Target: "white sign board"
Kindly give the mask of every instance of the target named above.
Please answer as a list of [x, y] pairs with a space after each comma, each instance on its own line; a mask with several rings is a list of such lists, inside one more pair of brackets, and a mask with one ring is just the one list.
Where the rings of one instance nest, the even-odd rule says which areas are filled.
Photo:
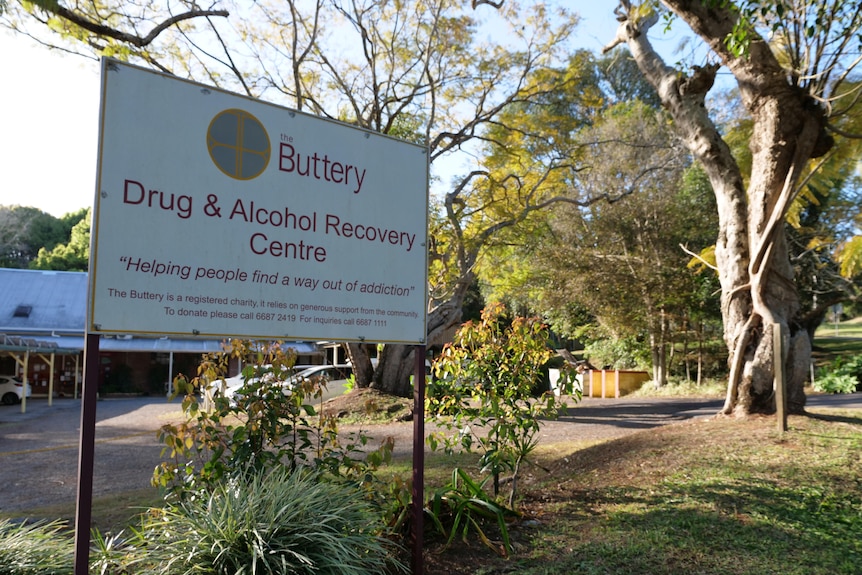
[[102, 62], [102, 95], [99, 164], [91, 259], [88, 328], [90, 332], [306, 340], [360, 341], [420, 344], [425, 342], [427, 266], [428, 161], [427, 148], [107, 59]]

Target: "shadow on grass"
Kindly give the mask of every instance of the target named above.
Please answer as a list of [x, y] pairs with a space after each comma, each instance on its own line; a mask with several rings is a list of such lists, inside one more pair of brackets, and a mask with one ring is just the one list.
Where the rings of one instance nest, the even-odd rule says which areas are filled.
[[862, 427], [862, 416], [855, 416], [843, 414], [833, 413], [806, 412], [806, 416], [819, 421], [842, 423], [845, 424]]
[[839, 355], [857, 354], [862, 353], [862, 338], [854, 337], [818, 337], [815, 343], [812, 347], [812, 354], [821, 361], [830, 360]]
[[[585, 503], [572, 502], [572, 516], [581, 519], [543, 534], [542, 553], [555, 560], [538, 567], [535, 561], [521, 565], [517, 573], [550, 575], [570, 573], [621, 575], [625, 574], [686, 575], [694, 573], [706, 575], [856, 575], [862, 562], [862, 523], [859, 491], [836, 493], [827, 488], [800, 485], [791, 487], [750, 479], [746, 481], [710, 481], [682, 484], [665, 484], [659, 489], [598, 490], [588, 494]], [[592, 508], [593, 519], [584, 521], [577, 508], [585, 504]], [[604, 518], [596, 522], [596, 512]]]

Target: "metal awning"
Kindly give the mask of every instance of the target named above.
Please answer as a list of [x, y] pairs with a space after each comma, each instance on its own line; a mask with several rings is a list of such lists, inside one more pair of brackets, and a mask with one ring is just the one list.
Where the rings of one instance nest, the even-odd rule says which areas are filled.
[[67, 355], [78, 354], [82, 348], [78, 348], [75, 346], [61, 345], [61, 342], [39, 338], [29, 338], [4, 334], [0, 334], [0, 352], [4, 351], [9, 352], [24, 352]]
[[[159, 338], [145, 338], [126, 336], [103, 336], [100, 340], [99, 351], [106, 352], [200, 353], [225, 352], [224, 342], [220, 340]], [[59, 354], [77, 354], [83, 351], [85, 340], [84, 336], [39, 336], [23, 337], [0, 334], [0, 351], [52, 353]], [[318, 345], [312, 342], [284, 342], [281, 347], [293, 349], [297, 354], [307, 355], [321, 353]]]

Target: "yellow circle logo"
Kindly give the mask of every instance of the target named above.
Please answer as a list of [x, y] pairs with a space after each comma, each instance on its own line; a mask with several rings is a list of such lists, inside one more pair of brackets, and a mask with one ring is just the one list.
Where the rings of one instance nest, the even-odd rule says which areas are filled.
[[221, 171], [232, 178], [240, 180], [250, 180], [260, 175], [267, 167], [271, 154], [271, 146], [267, 132], [259, 120], [249, 113], [239, 109], [228, 109], [215, 116], [209, 126], [207, 133], [207, 148], [212, 161]]

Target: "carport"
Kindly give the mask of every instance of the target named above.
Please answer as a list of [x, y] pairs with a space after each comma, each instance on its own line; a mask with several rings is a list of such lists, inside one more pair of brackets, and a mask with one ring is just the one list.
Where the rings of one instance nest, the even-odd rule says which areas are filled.
[[[85, 338], [78, 336], [60, 336], [24, 337], [0, 333], [0, 355], [11, 356], [22, 373], [24, 384], [29, 385], [29, 370], [31, 357], [38, 357], [49, 367], [48, 386], [48, 406], [53, 405], [55, 374], [57, 356], [74, 356], [75, 365], [74, 374], [74, 398], [78, 398], [81, 385], [80, 376], [81, 361]], [[128, 336], [102, 336], [100, 346], [100, 352], [164, 353], [169, 355], [167, 393], [172, 393], [174, 353], [204, 354], [224, 351], [224, 342], [210, 339], [143, 338]], [[298, 355], [320, 355], [321, 351], [316, 344], [308, 342], [284, 342], [281, 347], [293, 349]], [[21, 412], [26, 413], [26, 395], [21, 402]]]
[[[191, 339], [179, 339], [167, 337], [156, 338], [136, 337], [128, 335], [118, 335], [116, 336], [101, 336], [100, 341], [100, 352], [149, 353], [160, 353], [168, 355], [168, 378], [167, 385], [171, 385], [174, 372], [174, 353], [204, 354], [224, 351], [223, 342], [219, 340]], [[85, 340], [84, 336], [55, 336], [51, 337], [33, 338], [39, 341], [50, 343], [55, 342], [59, 347], [74, 349], [79, 353], [83, 352]], [[78, 388], [76, 384], [75, 393], [76, 399]], [[168, 394], [172, 390], [168, 389]]]
[[[38, 339], [0, 334], [0, 354], [10, 356], [21, 369], [23, 376], [24, 387], [26, 391], [28, 384], [29, 363], [31, 355], [35, 355], [49, 366], [49, 383], [48, 404], [52, 405], [53, 395], [54, 375], [57, 355], [74, 355], [76, 364], [74, 389], [76, 398], [80, 383], [78, 378], [81, 349], [75, 349], [68, 347], [62, 347], [55, 342]], [[27, 393], [22, 393], [21, 413], [26, 413]]]

